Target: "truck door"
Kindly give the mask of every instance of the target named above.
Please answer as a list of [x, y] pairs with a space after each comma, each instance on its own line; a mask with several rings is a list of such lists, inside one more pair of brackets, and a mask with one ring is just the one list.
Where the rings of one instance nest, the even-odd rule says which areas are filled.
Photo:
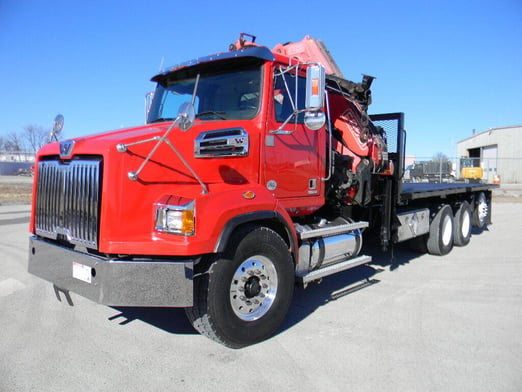
[[304, 126], [304, 113], [295, 114], [295, 108], [304, 109], [306, 81], [305, 77], [300, 76], [296, 78], [296, 74], [275, 69], [275, 74], [271, 99], [273, 103], [269, 112], [265, 137], [264, 184], [283, 204], [293, 214], [309, 213], [311, 209], [319, 208], [324, 202], [323, 192], [324, 186], [322, 179], [325, 175], [324, 161], [325, 153], [325, 133], [324, 128], [317, 131], [313, 131]]

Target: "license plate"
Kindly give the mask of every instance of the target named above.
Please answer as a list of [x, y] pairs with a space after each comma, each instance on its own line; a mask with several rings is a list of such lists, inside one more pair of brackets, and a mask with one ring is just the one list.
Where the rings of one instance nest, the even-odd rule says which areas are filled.
[[83, 281], [90, 284], [92, 281], [92, 268], [86, 265], [81, 264], [73, 261], [72, 266], [73, 266], [72, 273], [73, 278]]

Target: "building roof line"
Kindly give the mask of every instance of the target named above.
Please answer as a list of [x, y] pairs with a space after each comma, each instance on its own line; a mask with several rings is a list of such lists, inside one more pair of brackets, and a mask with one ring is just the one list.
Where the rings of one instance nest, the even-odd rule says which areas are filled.
[[522, 126], [522, 125], [515, 125], [511, 126], [504, 126], [500, 127], [490, 128], [474, 134], [459, 141], [456, 143], [460, 143], [465, 141], [476, 137], [487, 132], [490, 132], [498, 130], [506, 129], [510, 129], [521, 128]]

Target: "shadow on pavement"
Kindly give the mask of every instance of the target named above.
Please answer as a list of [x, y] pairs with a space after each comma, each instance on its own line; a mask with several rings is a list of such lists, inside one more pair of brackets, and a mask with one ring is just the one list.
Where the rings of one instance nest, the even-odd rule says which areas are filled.
[[326, 305], [331, 302], [362, 289], [369, 288], [381, 281], [376, 276], [387, 268], [395, 270], [408, 264], [414, 259], [422, 255], [412, 250], [406, 245], [395, 246], [393, 250], [389, 250], [383, 253], [376, 244], [371, 244], [361, 253], [372, 256], [372, 264], [365, 265], [324, 278], [320, 284], [311, 284], [305, 289], [297, 287], [294, 293], [294, 299], [292, 305], [286, 318], [278, 333], [285, 331], [305, 319], [319, 308]]
[[111, 307], [115, 310], [119, 312], [119, 313], [109, 317], [109, 321], [116, 322], [123, 326], [124, 326], [136, 320], [144, 322], [171, 334], [197, 334], [185, 315], [185, 312], [183, 308], [156, 308], [134, 307]]
[[[320, 284], [314, 283], [309, 284], [307, 288], [296, 287], [292, 304], [285, 320], [276, 335], [292, 327], [305, 319], [319, 308], [339, 298], [381, 282], [375, 277], [386, 268], [396, 269], [406, 265], [412, 260], [420, 256], [419, 253], [409, 250], [407, 246], [396, 246], [392, 251], [382, 252], [379, 247], [370, 245], [362, 253], [372, 256], [372, 264], [362, 266], [324, 278]], [[113, 307], [118, 313], [111, 316], [109, 320], [124, 326], [136, 320], [144, 322], [171, 334], [193, 334], [197, 333], [190, 324], [182, 308], [153, 308], [131, 307]]]

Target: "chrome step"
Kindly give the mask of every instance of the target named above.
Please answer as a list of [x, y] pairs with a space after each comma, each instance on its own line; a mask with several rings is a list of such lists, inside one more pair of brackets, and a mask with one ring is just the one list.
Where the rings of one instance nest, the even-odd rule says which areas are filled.
[[351, 223], [339, 225], [330, 225], [316, 229], [299, 232], [299, 236], [302, 240], [319, 237], [325, 237], [343, 233], [345, 233], [359, 229], [367, 228], [370, 223], [362, 221], [360, 222]]
[[362, 255], [355, 258], [351, 259], [324, 267], [310, 272], [299, 278], [305, 286], [306, 285], [311, 282], [333, 274], [347, 270], [371, 262], [372, 258], [370, 257], [372, 256]]

